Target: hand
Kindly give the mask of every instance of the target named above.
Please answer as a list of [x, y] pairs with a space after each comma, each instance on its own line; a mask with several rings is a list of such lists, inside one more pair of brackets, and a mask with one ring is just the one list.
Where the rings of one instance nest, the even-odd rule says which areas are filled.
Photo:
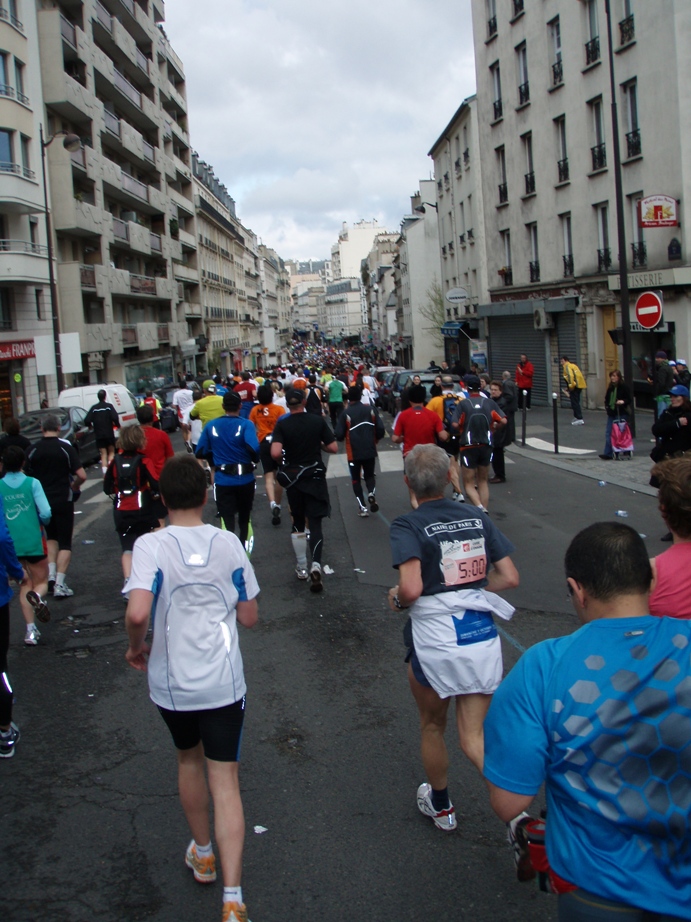
[[140, 651], [136, 651], [130, 646], [125, 654], [125, 658], [131, 666], [139, 671], [146, 672], [147, 670], [147, 663], [150, 650], [150, 645], [146, 643], [143, 643]]
[[388, 603], [391, 610], [395, 612], [399, 611], [395, 604], [393, 600], [398, 594], [399, 589], [398, 585], [388, 590]]
[[616, 403], [618, 405], [624, 405], [625, 401], [623, 400], [617, 400]]
[[684, 416], [680, 418], [679, 422], [680, 426], [687, 426], [689, 425], [689, 421], [688, 417]]

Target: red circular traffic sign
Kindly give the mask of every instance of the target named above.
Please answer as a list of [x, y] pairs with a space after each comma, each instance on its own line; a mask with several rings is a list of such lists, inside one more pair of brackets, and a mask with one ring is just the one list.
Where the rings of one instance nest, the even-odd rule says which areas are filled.
[[641, 326], [647, 329], [652, 329], [658, 325], [662, 318], [662, 301], [659, 295], [652, 291], [648, 291], [643, 293], [637, 298], [635, 308], [636, 319]]

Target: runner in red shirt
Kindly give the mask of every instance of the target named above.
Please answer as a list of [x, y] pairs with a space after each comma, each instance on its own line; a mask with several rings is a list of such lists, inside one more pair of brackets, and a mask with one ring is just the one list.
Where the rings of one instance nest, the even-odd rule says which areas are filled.
[[248, 420], [255, 403], [257, 390], [256, 386], [251, 380], [251, 375], [249, 371], [242, 372], [242, 379], [240, 383], [236, 384], [233, 390], [240, 396], [241, 404], [240, 416]]
[[[418, 384], [410, 387], [408, 393], [410, 407], [399, 414], [395, 422], [392, 438], [393, 443], [403, 443], [403, 458], [418, 444], [437, 444], [437, 440], [443, 442], [449, 438], [449, 433], [445, 431], [443, 423], [438, 415], [424, 407], [426, 392], [424, 386]], [[414, 509], [418, 508], [418, 503], [411, 489], [410, 498], [411, 505]]]
[[[137, 409], [137, 418], [146, 438], [146, 442], [143, 453], [149, 469], [157, 482], [167, 459], [175, 454], [168, 434], [153, 426], [153, 413], [150, 406], [144, 405]], [[165, 521], [167, 514], [167, 510], [161, 499], [152, 499], [151, 508], [158, 520], [161, 528], [165, 527]]]

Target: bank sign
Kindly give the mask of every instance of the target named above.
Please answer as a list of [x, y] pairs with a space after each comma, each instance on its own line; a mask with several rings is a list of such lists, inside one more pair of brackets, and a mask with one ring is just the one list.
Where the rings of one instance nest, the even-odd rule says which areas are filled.
[[22, 360], [35, 357], [35, 345], [33, 340], [28, 341], [0, 342], [0, 361]]

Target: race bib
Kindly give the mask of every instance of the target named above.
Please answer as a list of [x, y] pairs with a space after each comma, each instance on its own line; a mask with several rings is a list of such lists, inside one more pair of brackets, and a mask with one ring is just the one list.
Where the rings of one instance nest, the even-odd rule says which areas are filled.
[[442, 562], [441, 563], [445, 587], [460, 586], [469, 583], [476, 582], [485, 578], [487, 566], [484, 537], [462, 540], [440, 542]]

